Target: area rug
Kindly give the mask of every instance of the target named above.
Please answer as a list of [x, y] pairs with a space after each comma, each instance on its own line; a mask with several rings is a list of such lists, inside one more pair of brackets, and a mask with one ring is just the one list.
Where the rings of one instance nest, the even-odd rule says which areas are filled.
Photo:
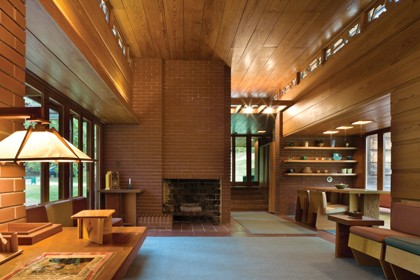
[[214, 280], [221, 279], [238, 280], [303, 279], [336, 279], [345, 280], [362, 279], [366, 280], [373, 279], [384, 279], [380, 268], [358, 266], [354, 259], [334, 258], [334, 244], [317, 237], [302, 236], [304, 237], [147, 237], [137, 256], [134, 260], [127, 273], [125, 279], [154, 280], [162, 279], [203, 280]]
[[317, 234], [316, 232], [303, 227], [281, 218], [275, 215], [265, 212], [232, 212], [231, 216], [247, 230], [252, 234]]

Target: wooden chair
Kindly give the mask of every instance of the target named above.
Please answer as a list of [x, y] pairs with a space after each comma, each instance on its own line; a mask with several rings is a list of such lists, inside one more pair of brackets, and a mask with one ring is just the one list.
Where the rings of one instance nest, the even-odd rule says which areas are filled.
[[308, 214], [309, 202], [309, 191], [307, 190], [297, 190], [297, 199], [296, 203], [295, 220], [304, 223], [306, 223]]
[[328, 214], [334, 214], [347, 212], [349, 208], [347, 205], [337, 204], [331, 204], [327, 202], [326, 193], [323, 191], [310, 191], [309, 197], [310, 197], [307, 223], [312, 226], [319, 230], [331, 230], [336, 228], [336, 223], [332, 221], [328, 220]]

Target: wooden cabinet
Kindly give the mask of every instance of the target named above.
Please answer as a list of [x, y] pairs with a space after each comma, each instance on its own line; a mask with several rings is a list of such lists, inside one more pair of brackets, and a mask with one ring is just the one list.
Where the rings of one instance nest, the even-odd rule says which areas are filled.
[[137, 215], [136, 211], [137, 207], [136, 202], [137, 198], [136, 196], [145, 191], [142, 189], [102, 189], [98, 192], [105, 194], [105, 206], [100, 208], [111, 209], [115, 209], [115, 216], [123, 219], [125, 225], [129, 226], [133, 226], [137, 225]]
[[359, 161], [352, 159], [348, 159], [344, 157], [340, 160], [334, 160], [331, 155], [327, 155], [327, 152], [331, 152], [334, 153], [342, 151], [354, 151], [358, 149], [355, 147], [319, 147], [311, 146], [307, 147], [297, 146], [288, 146], [283, 148], [285, 150], [300, 151], [325, 151], [325, 154], [321, 155], [313, 156], [291, 156], [287, 159], [282, 162], [288, 164], [290, 163], [299, 164], [299, 168], [310, 167], [312, 163], [312, 165], [323, 166], [317, 169], [307, 173], [303, 172], [296, 171], [292, 172], [287, 172], [283, 175], [288, 176], [357, 176], [357, 173], [330, 172], [325, 172], [325, 170], [330, 170], [333, 168], [337, 168], [338, 165], [343, 166], [344, 163], [347, 168], [351, 168]]

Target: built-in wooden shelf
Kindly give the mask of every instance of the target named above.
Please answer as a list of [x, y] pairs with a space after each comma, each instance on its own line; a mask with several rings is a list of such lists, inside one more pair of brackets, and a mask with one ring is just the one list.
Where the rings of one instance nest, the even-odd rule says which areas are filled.
[[333, 164], [340, 163], [357, 163], [357, 160], [284, 160], [284, 163], [335, 163]]
[[341, 176], [346, 177], [353, 176], [357, 176], [357, 174], [355, 173], [284, 173], [285, 176], [325, 176]]
[[325, 147], [311, 146], [307, 147], [301, 146], [287, 146], [283, 148], [286, 150], [356, 150], [359, 148], [355, 147]]

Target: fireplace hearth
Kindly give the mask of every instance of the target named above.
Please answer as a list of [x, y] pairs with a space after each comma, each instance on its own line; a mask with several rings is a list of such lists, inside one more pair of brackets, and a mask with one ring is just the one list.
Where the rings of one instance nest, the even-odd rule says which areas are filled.
[[210, 179], [163, 179], [163, 212], [173, 215], [175, 221], [207, 222], [211, 222], [216, 224], [220, 223], [221, 218], [220, 205], [220, 180]]

